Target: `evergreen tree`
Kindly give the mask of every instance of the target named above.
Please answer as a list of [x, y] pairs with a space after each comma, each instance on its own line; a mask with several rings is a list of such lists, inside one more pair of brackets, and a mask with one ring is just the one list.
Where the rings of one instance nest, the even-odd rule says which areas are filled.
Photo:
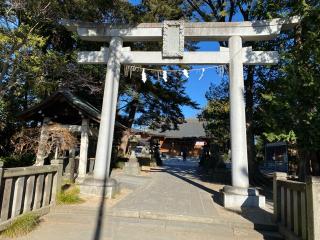
[[[182, 1], [146, 1], [137, 6], [121, 1], [86, 1], [80, 0], [60, 1], [30, 0], [26, 1], [12, 0], [1, 0], [0, 11], [1, 16], [0, 35], [0, 112], [1, 122], [0, 126], [1, 142], [0, 154], [2, 149], [9, 150], [8, 146], [11, 135], [20, 128], [14, 114], [27, 108], [42, 100], [53, 92], [60, 88], [69, 89], [100, 108], [102, 101], [102, 92], [106, 70], [104, 65], [79, 65], [76, 60], [76, 50], [98, 50], [107, 43], [83, 42], [74, 34], [67, 31], [61, 24], [61, 19], [66, 19], [117, 24], [129, 24], [133, 25], [145, 21], [158, 22], [164, 19], [180, 19], [184, 14], [176, 5]], [[196, 106], [185, 93], [184, 81], [180, 75], [169, 74], [167, 83], [158, 82], [156, 76], [151, 76], [147, 84], [142, 84], [140, 74], [134, 74], [131, 79], [122, 75], [120, 83], [118, 119], [130, 128], [133, 123], [137, 113], [139, 113], [138, 124], [149, 125], [154, 128], [169, 129], [177, 127], [184, 119], [181, 109], [182, 105]], [[136, 43], [131, 45], [133, 50], [145, 50], [160, 49], [160, 43]]]

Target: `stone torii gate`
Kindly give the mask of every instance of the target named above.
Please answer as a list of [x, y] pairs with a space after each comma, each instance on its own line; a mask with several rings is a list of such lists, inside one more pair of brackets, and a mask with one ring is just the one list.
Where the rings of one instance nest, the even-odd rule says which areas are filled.
[[[125, 26], [65, 21], [64, 25], [71, 31], [77, 32], [81, 39], [89, 41], [109, 42], [109, 48], [102, 47], [100, 51], [78, 52], [78, 62], [85, 64], [107, 64], [102, 111], [93, 179], [88, 178], [86, 183], [91, 193], [98, 193], [104, 186], [102, 180], [109, 177], [112, 146], [121, 64], [140, 65], [171, 65], [188, 64], [193, 65], [228, 64], [230, 71], [230, 113], [232, 168], [232, 186], [227, 186], [222, 190], [224, 206], [228, 208], [239, 208], [243, 206], [264, 206], [264, 196], [259, 195], [257, 190], [249, 187], [246, 130], [244, 88], [243, 65], [261, 65], [278, 64], [278, 53], [274, 51], [253, 51], [251, 47], [243, 48], [243, 41], [259, 41], [275, 39], [281, 31], [294, 27], [298, 22], [297, 17], [285, 20], [277, 19], [266, 21], [240, 22], [205, 22], [195, 23], [180, 21], [164, 21], [164, 23], [143, 23], [133, 27]], [[228, 48], [220, 48], [220, 52], [184, 52], [184, 40], [199, 41], [228, 41]], [[144, 41], [163, 41], [163, 51], [133, 51], [128, 47], [123, 47], [123, 42], [141, 42]], [[107, 187], [111, 185], [112, 181], [108, 181]]]

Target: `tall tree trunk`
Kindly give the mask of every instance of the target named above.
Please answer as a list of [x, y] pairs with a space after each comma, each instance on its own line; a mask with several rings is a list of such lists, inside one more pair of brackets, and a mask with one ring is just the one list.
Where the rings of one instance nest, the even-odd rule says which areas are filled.
[[254, 123], [253, 119], [254, 97], [254, 66], [248, 66], [247, 71], [247, 77], [245, 83], [246, 90], [245, 94], [246, 102], [246, 111], [247, 143], [248, 164], [249, 172], [249, 177], [250, 181], [252, 181], [256, 170], [255, 159], [255, 155], [254, 134]]
[[123, 131], [122, 134], [120, 142], [119, 150], [119, 154], [121, 152], [123, 155], [126, 154], [127, 151], [130, 134], [131, 133], [130, 129], [127, 129]]
[[138, 99], [134, 99], [129, 105], [129, 113], [127, 118], [124, 124], [128, 129], [124, 130], [122, 133], [119, 150], [123, 152], [123, 154], [126, 154], [129, 139], [131, 131], [130, 130], [132, 127], [135, 117], [136, 112], [138, 107], [138, 103], [139, 103]]
[[310, 167], [311, 175], [315, 176], [319, 176], [320, 165], [319, 164], [319, 152], [314, 150], [312, 152], [311, 150], [310, 157], [310, 162], [311, 166]]
[[304, 151], [299, 149], [298, 152], [298, 170], [298, 176], [300, 181], [304, 182], [306, 180], [307, 172], [307, 168], [308, 156], [307, 152]]

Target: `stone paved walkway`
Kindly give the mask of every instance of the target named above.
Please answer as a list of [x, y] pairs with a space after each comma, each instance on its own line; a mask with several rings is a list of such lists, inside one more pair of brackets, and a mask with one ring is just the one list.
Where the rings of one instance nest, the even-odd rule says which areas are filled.
[[[118, 211], [122, 210], [135, 212], [138, 211], [141, 213], [145, 212], [160, 213], [164, 215], [168, 214], [201, 217], [217, 216], [217, 211], [212, 202], [212, 198], [211, 194], [193, 185], [189, 178], [184, 178], [181, 174], [191, 174], [196, 168], [184, 167], [180, 166], [179, 168], [175, 167], [168, 167], [154, 171], [152, 181], [146, 186], [136, 191], [128, 198], [116, 205], [113, 210]], [[176, 173], [180, 172], [179, 175]]]
[[[125, 190], [123, 194], [119, 196], [120, 200], [106, 201], [106, 207], [104, 208], [103, 221], [98, 229], [97, 213], [101, 202], [97, 199], [91, 199], [84, 204], [69, 206], [58, 206], [51, 213], [44, 217], [43, 221], [35, 231], [20, 239], [41, 240], [61, 239], [72, 240], [96, 239], [121, 240], [148, 240], [159, 239], [164, 240], [201, 239], [280, 239], [277, 234], [254, 230], [260, 226], [269, 226], [271, 214], [264, 210], [247, 211], [243, 216], [226, 210], [217, 203], [218, 192], [223, 186], [200, 180], [195, 162], [184, 162], [172, 159], [166, 162], [166, 167], [154, 169], [146, 176], [139, 178], [135, 187], [130, 190]], [[116, 177], [121, 181], [129, 181], [126, 177], [120, 174]], [[100, 238], [97, 237], [97, 229], [101, 230]], [[270, 229], [275, 228], [271, 224]]]

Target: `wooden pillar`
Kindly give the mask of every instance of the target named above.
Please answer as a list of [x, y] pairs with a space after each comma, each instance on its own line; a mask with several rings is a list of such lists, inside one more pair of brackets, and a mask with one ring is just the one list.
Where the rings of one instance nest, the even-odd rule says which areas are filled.
[[308, 231], [308, 235], [307, 239], [313, 240], [317, 240], [320, 239], [320, 217], [319, 219], [320, 211], [320, 177], [317, 177], [311, 176], [307, 178], [306, 187], [307, 210], [307, 223], [302, 223], [306, 225], [307, 225]]
[[280, 180], [286, 180], [287, 178], [287, 174], [285, 173], [279, 172], [275, 172], [273, 176], [273, 197], [274, 209], [274, 213], [273, 217], [274, 221], [278, 222], [281, 218], [281, 190], [277, 185], [277, 181]]
[[69, 177], [69, 180], [72, 182], [74, 182], [75, 165], [75, 149], [73, 148], [69, 150], [69, 175], [68, 173]]
[[84, 118], [83, 120], [82, 118], [81, 132], [80, 151], [79, 167], [78, 174], [78, 178], [85, 178], [87, 170], [88, 151], [89, 143], [89, 136], [88, 132], [89, 128], [89, 120]]
[[0, 161], [0, 190], [2, 186], [1, 184], [4, 184], [4, 182], [2, 178], [3, 178], [3, 171], [4, 173], [3, 165], [4, 165], [3, 161]]
[[58, 158], [58, 159], [51, 160], [51, 165], [56, 165], [58, 166], [58, 170], [56, 174], [53, 175], [52, 194], [51, 198], [51, 202], [54, 206], [56, 203], [56, 196], [61, 192], [62, 180], [63, 163], [63, 159], [62, 158]]

